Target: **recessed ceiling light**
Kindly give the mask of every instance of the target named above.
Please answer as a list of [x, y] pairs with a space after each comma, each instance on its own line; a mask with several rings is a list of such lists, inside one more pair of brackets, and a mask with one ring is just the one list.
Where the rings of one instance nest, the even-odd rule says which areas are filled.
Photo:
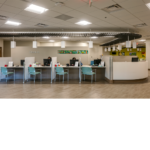
[[147, 41], [143, 39], [141, 40], [138, 41]]
[[55, 42], [55, 40], [49, 40], [49, 42]]
[[31, 4], [30, 6], [25, 9], [27, 11], [39, 14], [41, 14], [47, 11], [48, 9], [35, 5]]
[[70, 37], [65, 36], [62, 38], [67, 39]]
[[150, 10], [150, 3], [147, 3], [146, 5]]
[[76, 24], [80, 25], [84, 25], [82, 26], [86, 25], [93, 24], [87, 21], [79, 21], [81, 22], [77, 22]]
[[92, 37], [91, 38], [95, 39], [99, 37], [94, 36]]
[[5, 24], [17, 26], [18, 26], [22, 23], [17, 22], [9, 21], [8, 20]]
[[45, 36], [42, 38], [49, 39], [49, 37], [47, 36]]

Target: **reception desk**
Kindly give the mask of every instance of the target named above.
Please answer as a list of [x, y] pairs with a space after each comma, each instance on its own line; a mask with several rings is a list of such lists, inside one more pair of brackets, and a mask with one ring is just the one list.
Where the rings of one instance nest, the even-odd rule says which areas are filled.
[[113, 80], [136, 80], [148, 78], [148, 61], [145, 61], [141, 62], [113, 62]]

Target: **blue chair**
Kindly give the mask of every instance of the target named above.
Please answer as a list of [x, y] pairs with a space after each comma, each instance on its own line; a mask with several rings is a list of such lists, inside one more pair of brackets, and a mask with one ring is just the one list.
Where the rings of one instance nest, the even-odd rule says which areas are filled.
[[[93, 81], [93, 76], [95, 73], [95, 82], [96, 80], [96, 73], [92, 71], [92, 68], [90, 67], [82, 67], [81, 69], [82, 73], [84, 76], [84, 81], [85, 79], [85, 75], [91, 75], [91, 84]], [[81, 76], [82, 76], [82, 75], [81, 74]]]
[[9, 75], [14, 74], [14, 82], [15, 80], [15, 71], [13, 72], [8, 72], [7, 68], [5, 67], [1, 67], [1, 71], [2, 75], [5, 75], [6, 77], [6, 83], [8, 79], [7, 80], [8, 76]]
[[[65, 74], [68, 75], [68, 79], [69, 81], [69, 76], [68, 72], [64, 72], [64, 69], [61, 67], [55, 67], [56, 75], [59, 75], [59, 79], [60, 81], [60, 76], [63, 75], [63, 83], [64, 81], [64, 76]], [[56, 78], [55, 76], [55, 80], [56, 82]]]
[[[36, 75], [40, 74], [40, 76], [42, 75], [41, 72], [36, 72], [34, 67], [28, 67], [28, 71], [29, 75], [33, 75], [34, 77], [34, 81], [35, 83], [35, 79]], [[40, 77], [40, 78], [41, 78], [42, 77]]]

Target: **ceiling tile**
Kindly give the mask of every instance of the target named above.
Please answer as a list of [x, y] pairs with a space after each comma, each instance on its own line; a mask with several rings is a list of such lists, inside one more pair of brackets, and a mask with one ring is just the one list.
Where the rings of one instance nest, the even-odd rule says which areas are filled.
[[21, 15], [17, 15], [12, 18], [24, 20], [29, 20], [31, 17]]
[[[60, 15], [62, 14], [57, 12], [50, 10], [47, 11], [43, 14], [51, 17], [55, 17]], [[42, 14], [41, 13], [41, 15], [42, 15]]]
[[66, 6], [73, 9], [79, 8], [84, 6], [88, 4], [80, 0], [67, 0], [69, 1], [65, 1], [65, 6]]
[[37, 14], [26, 11], [22, 11], [19, 13], [18, 14], [30, 17], [32, 17], [39, 16]]
[[71, 8], [64, 6], [59, 7], [61, 6], [57, 7], [53, 7], [51, 10], [64, 14], [62, 13], [66, 13], [72, 10]]
[[0, 8], [0, 12], [1, 10], [4, 11], [17, 14], [18, 13], [22, 10], [21, 9], [10, 6], [6, 5], [4, 5]]
[[16, 14], [3, 11], [0, 11], [0, 15], [6, 16], [7, 17], [11, 17], [16, 16], [14, 15]]
[[138, 12], [146, 11], [147, 10], [148, 11], [149, 10], [144, 4], [142, 5], [130, 8], [127, 8], [128, 11], [134, 14], [136, 14]]
[[0, 3], [3, 3], [7, 0], [0, 0]]

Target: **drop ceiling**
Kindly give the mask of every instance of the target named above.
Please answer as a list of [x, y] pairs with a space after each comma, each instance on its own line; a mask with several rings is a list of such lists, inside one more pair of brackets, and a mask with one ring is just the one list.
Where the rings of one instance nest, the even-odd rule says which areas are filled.
[[[8, 20], [20, 22], [23, 23], [19, 27], [11, 26], [5, 24], [6, 20], [0, 20], [0, 30], [3, 31], [35, 31], [33, 30], [40, 31], [54, 31], [52, 30], [59, 31], [74, 31], [91, 31], [89, 30], [96, 31], [128, 31], [140, 34], [145, 38], [150, 35], [150, 11], [145, 4], [150, 2], [150, 0], [93, 0], [92, 8], [88, 6], [88, 0], [30, 0], [26, 0], [26, 2], [22, 0], [0, 0], [0, 15], [8, 17], [7, 21]], [[30, 5], [30, 4], [34, 4], [49, 9], [48, 11], [42, 14], [37, 14], [25, 11], [24, 9]], [[115, 11], [109, 13], [103, 10], [103, 9], [112, 5], [117, 5], [115, 4], [121, 5], [122, 9]], [[78, 22], [82, 20], [90, 21], [93, 24], [85, 26], [81, 26], [74, 23]], [[71, 17], [65, 21], [59, 18], [59, 16], [66, 15]], [[112, 39], [103, 40], [99, 38], [94, 41], [103, 43]], [[137, 29], [136, 25], [140, 24], [144, 24], [145, 22], [147, 26], [142, 27]], [[35, 26], [40, 23], [48, 25], [43, 28]], [[63, 2], [64, 4], [63, 6], [59, 6], [55, 5], [55, 2]], [[82, 40], [87, 41], [85, 40], [89, 40], [85, 38], [77, 39], [73, 38], [68, 40]], [[58, 40], [57, 38], [53, 40]]]

